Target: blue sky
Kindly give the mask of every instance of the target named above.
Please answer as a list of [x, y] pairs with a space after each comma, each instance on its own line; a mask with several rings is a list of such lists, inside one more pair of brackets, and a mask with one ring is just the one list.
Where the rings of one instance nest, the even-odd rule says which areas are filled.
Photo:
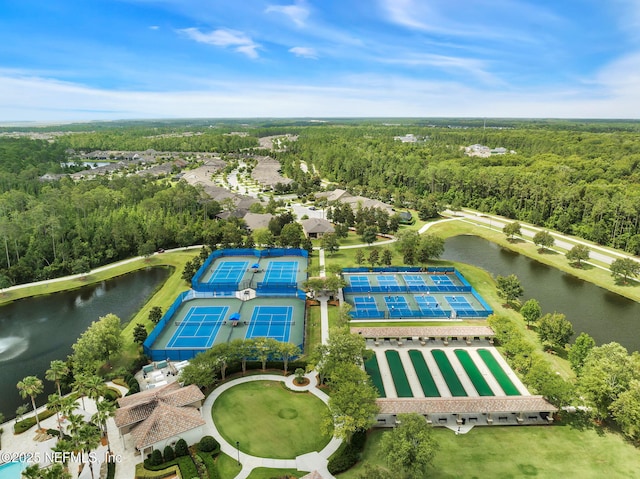
[[0, 0], [0, 122], [191, 117], [423, 117], [446, 116], [506, 117], [636, 118], [640, 116], [640, 0], [107, 0]]

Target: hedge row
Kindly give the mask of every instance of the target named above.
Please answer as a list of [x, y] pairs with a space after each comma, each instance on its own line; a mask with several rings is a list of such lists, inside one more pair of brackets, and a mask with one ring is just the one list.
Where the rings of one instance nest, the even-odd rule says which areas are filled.
[[366, 431], [357, 431], [352, 437], [350, 443], [342, 443], [338, 449], [330, 458], [328, 462], [328, 469], [331, 474], [337, 474], [346, 471], [355, 465], [358, 461], [364, 448], [366, 441]]
[[[22, 420], [15, 423], [14, 428], [14, 434], [20, 434], [26, 431], [38, 423], [37, 422], [35, 415]], [[53, 410], [46, 409], [38, 414], [38, 419], [41, 421], [50, 417], [57, 413]]]

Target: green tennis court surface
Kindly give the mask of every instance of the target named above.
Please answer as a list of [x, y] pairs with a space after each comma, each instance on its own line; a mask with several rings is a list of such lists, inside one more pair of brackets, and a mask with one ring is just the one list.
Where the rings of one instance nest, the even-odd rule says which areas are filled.
[[424, 393], [425, 397], [440, 397], [440, 394], [429, 370], [423, 355], [421, 351], [415, 350], [410, 350], [408, 354], [412, 362], [415, 371]]
[[413, 395], [407, 377], [398, 352], [394, 350], [386, 350], [385, 354], [391, 373], [398, 397], [413, 397]]
[[470, 379], [473, 385], [480, 396], [494, 396], [493, 392], [469, 354], [467, 350], [457, 349], [454, 352]]
[[449, 389], [453, 397], [460, 397], [467, 396], [467, 394], [444, 351], [435, 348], [431, 353], [438, 366]]
[[365, 362], [365, 370], [370, 377], [374, 386], [375, 386], [378, 391], [380, 397], [384, 398], [386, 395], [381, 375], [377, 358], [375, 353], [369, 360]]
[[516, 396], [521, 394], [490, 351], [486, 349], [477, 349], [478, 354], [487, 366], [507, 396]]

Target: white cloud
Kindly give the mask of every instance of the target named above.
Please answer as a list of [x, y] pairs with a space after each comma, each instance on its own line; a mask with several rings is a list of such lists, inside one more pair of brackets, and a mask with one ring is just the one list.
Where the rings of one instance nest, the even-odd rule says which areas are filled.
[[365, 74], [336, 78], [333, 84], [319, 85], [272, 82], [241, 79], [219, 82], [201, 83], [198, 91], [112, 91], [15, 72], [0, 71], [0, 122], [30, 121], [65, 121], [137, 118], [244, 117], [417, 117], [451, 116], [603, 118], [637, 118], [639, 90], [632, 81], [615, 84], [611, 76], [630, 65], [639, 72], [640, 57], [613, 66], [601, 75], [601, 83], [593, 85], [578, 84], [571, 89], [539, 89], [535, 91], [513, 90], [486, 90], [470, 83], [426, 81], [399, 76]]
[[160, 27], [157, 25], [153, 25], [148, 27], [150, 28], [148, 29], [153, 30], [158, 30]]
[[317, 53], [315, 49], [314, 48], [306, 47], [294, 47], [289, 49], [289, 52], [299, 57], [301, 57], [313, 59], [317, 59]]
[[208, 44], [220, 47], [232, 47], [237, 52], [242, 53], [254, 59], [259, 57], [257, 50], [261, 45], [255, 42], [247, 35], [243, 32], [229, 29], [220, 29], [214, 30], [208, 33], [204, 33], [196, 28], [186, 28], [178, 31], [196, 42]]
[[496, 85], [505, 83], [488, 71], [486, 62], [479, 59], [432, 54], [413, 54], [392, 58], [387, 58], [379, 61], [384, 63], [411, 66], [430, 66], [447, 71], [458, 71], [465, 72], [482, 81], [487, 84]]
[[285, 15], [299, 27], [303, 27], [309, 15], [309, 10], [304, 1], [297, 1], [292, 5], [271, 5], [266, 8], [265, 13], [270, 13], [272, 12], [281, 13]]

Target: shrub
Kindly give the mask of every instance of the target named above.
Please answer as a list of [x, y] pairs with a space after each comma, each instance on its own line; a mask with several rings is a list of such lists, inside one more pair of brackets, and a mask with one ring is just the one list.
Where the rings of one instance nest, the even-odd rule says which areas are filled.
[[175, 454], [173, 449], [170, 445], [166, 445], [163, 452], [164, 461], [167, 462], [171, 461], [175, 458]]
[[150, 465], [154, 466], [158, 466], [164, 462], [163, 459], [162, 454], [158, 449], [154, 449], [152, 452], [150, 460]]
[[181, 457], [189, 455], [188, 446], [185, 440], [183, 439], [179, 439], [176, 444], [175, 447], [175, 456], [177, 457]]
[[122, 395], [119, 390], [117, 390], [113, 388], [107, 387], [105, 390], [104, 395], [104, 399], [109, 401], [114, 402], [119, 398], [123, 396]]
[[328, 463], [328, 469], [331, 474], [337, 474], [346, 471], [355, 465], [359, 459], [361, 453], [364, 449], [366, 438], [366, 431], [358, 431], [353, 435], [350, 443], [343, 443], [331, 457]]
[[115, 461], [109, 461], [107, 464], [107, 475], [106, 479], [114, 479], [115, 477], [116, 463]]
[[[35, 416], [32, 416], [17, 422], [14, 426], [14, 434], [20, 434], [26, 431], [32, 427], [37, 424]], [[55, 411], [46, 409], [37, 415], [40, 421], [41, 421], [54, 415]]]
[[218, 448], [219, 446], [218, 442], [211, 436], [205, 436], [201, 438], [201, 439], [198, 445], [198, 450], [204, 452], [211, 452]]

